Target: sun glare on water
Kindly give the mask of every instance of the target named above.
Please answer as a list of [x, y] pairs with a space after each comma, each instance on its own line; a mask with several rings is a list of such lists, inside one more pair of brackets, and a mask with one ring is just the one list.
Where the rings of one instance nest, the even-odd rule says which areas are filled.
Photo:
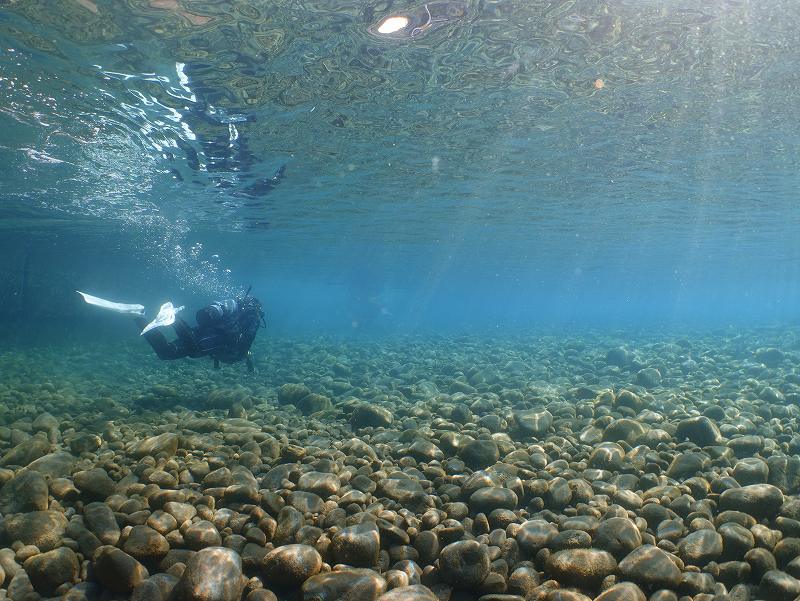
[[389, 34], [394, 33], [404, 28], [408, 25], [409, 21], [408, 17], [398, 16], [390, 17], [382, 22], [377, 31], [382, 34]]

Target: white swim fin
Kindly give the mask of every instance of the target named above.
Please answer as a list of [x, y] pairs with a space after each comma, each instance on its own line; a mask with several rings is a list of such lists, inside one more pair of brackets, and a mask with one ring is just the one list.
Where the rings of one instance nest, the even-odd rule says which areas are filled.
[[173, 324], [175, 320], [176, 313], [184, 309], [184, 306], [174, 307], [172, 303], [169, 301], [161, 305], [159, 312], [155, 319], [148, 324], [142, 331], [140, 336], [157, 327], [167, 326]]
[[81, 295], [86, 303], [120, 313], [143, 316], [144, 315], [145, 307], [140, 304], [130, 304], [113, 302], [78, 291], [75, 291]]

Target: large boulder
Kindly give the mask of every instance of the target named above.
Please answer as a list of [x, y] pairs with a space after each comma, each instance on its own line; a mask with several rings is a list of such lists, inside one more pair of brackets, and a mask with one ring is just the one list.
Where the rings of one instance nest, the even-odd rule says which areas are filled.
[[743, 512], [758, 519], [775, 517], [779, 512], [784, 501], [784, 497], [779, 488], [769, 484], [755, 484], [737, 488], [732, 488], [724, 491], [719, 498], [719, 511], [731, 510]]
[[329, 550], [330, 555], [336, 562], [356, 567], [371, 567], [377, 564], [379, 556], [381, 542], [378, 528], [375, 523], [365, 522], [343, 528], [333, 536]]
[[87, 528], [105, 545], [116, 545], [120, 538], [121, 534], [119, 527], [113, 512], [109, 506], [101, 502], [94, 502], [85, 506], [84, 511], [84, 521]]
[[50, 452], [52, 446], [48, 439], [40, 435], [36, 435], [26, 440], [15, 446], [0, 458], [0, 466], [20, 466], [24, 467], [36, 460], [46, 455]]
[[99, 501], [104, 500], [115, 492], [115, 482], [110, 478], [105, 470], [101, 468], [94, 468], [77, 472], [73, 476], [73, 482], [86, 500], [90, 501], [95, 500]]
[[278, 388], [277, 398], [279, 405], [296, 405], [302, 398], [311, 393], [311, 390], [306, 386], [302, 384], [292, 383], [287, 383]]
[[679, 441], [686, 439], [701, 447], [716, 444], [720, 438], [720, 431], [716, 424], [706, 416], [698, 416], [685, 419], [679, 422], [676, 429], [675, 438]]
[[5, 520], [6, 535], [10, 542], [19, 541], [27, 545], [36, 545], [42, 553], [60, 546], [68, 523], [64, 515], [60, 511], [47, 510], [45, 511], [37, 511], [9, 516]]
[[624, 580], [631, 581], [644, 588], [655, 590], [663, 588], [676, 589], [681, 580], [681, 571], [666, 552], [657, 547], [650, 545], [643, 545], [630, 553], [619, 563], [618, 568], [620, 574]]
[[233, 550], [223, 547], [209, 547], [199, 551], [189, 559], [183, 574], [175, 590], [177, 601], [240, 601], [245, 582], [242, 573], [242, 564], [240, 555]]
[[0, 513], [10, 514], [34, 511], [45, 511], [48, 507], [48, 485], [43, 475], [35, 471], [25, 470], [4, 484], [0, 490]]
[[442, 581], [454, 587], [467, 589], [478, 587], [486, 578], [489, 574], [491, 565], [488, 547], [474, 540], [466, 540], [452, 543], [443, 548], [439, 557], [439, 575]]
[[45, 596], [55, 596], [55, 590], [64, 583], [77, 582], [80, 568], [78, 558], [74, 551], [66, 546], [28, 558], [23, 565], [24, 569], [36, 591]]
[[351, 599], [361, 601], [370, 601], [376, 599], [387, 590], [387, 584], [383, 577], [373, 570], [367, 569], [346, 569], [342, 570], [318, 574], [308, 579], [302, 586], [303, 599], [317, 601], [340, 601]]
[[163, 453], [169, 456], [173, 456], [177, 451], [179, 440], [178, 435], [168, 432], [156, 436], [150, 437], [140, 442], [133, 450], [132, 455], [138, 459], [148, 455], [155, 456]]
[[535, 410], [515, 411], [512, 413], [514, 422], [519, 430], [529, 435], [540, 437], [545, 435], [553, 424], [554, 417], [547, 409]]
[[266, 583], [270, 586], [281, 588], [298, 588], [309, 578], [317, 574], [322, 567], [322, 558], [315, 548], [309, 545], [301, 544], [291, 544], [279, 547], [269, 552], [262, 561], [261, 568]]
[[723, 551], [723, 540], [719, 533], [710, 529], [701, 529], [691, 533], [682, 540], [678, 546], [678, 556], [687, 564], [701, 567], [719, 558]]
[[492, 465], [498, 461], [499, 457], [499, 451], [497, 443], [493, 440], [485, 439], [477, 439], [469, 442], [459, 449], [458, 456], [472, 469], [483, 469]]
[[135, 559], [120, 549], [109, 545], [103, 545], [96, 550], [93, 558], [94, 574], [103, 586], [113, 593], [128, 594], [139, 584], [149, 576], [147, 569]]
[[130, 531], [124, 543], [123, 550], [137, 560], [149, 565], [163, 558], [170, 549], [169, 543], [164, 536], [152, 528], [146, 525], [135, 525]]
[[532, 558], [542, 549], [548, 546], [553, 539], [558, 535], [558, 529], [552, 524], [544, 520], [529, 520], [524, 522], [517, 532], [516, 540], [522, 550]]
[[42, 456], [28, 464], [27, 469], [39, 472], [44, 476], [51, 479], [64, 478], [68, 477], [72, 472], [76, 459], [72, 454], [63, 451], [59, 451]]
[[546, 565], [546, 572], [552, 575], [559, 583], [593, 589], [597, 588], [604, 578], [615, 573], [617, 566], [617, 562], [611, 554], [605, 551], [594, 549], [577, 548], [559, 551], [549, 556]]
[[374, 404], [364, 403], [357, 406], [353, 412], [350, 422], [353, 427], [358, 429], [368, 427], [387, 427], [391, 425], [393, 421], [392, 413], [389, 410]]

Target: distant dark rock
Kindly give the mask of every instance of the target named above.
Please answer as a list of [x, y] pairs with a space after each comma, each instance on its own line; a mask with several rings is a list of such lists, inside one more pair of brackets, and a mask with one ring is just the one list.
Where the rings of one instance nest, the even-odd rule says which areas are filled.
[[368, 427], [389, 427], [393, 421], [393, 417], [390, 411], [382, 407], [372, 404], [364, 403], [357, 406], [353, 412], [350, 422], [353, 427], [358, 429]]
[[589, 465], [594, 468], [603, 469], [611, 471], [619, 470], [622, 466], [625, 455], [625, 451], [619, 444], [612, 442], [605, 442], [595, 447], [589, 457]]
[[[377, 598], [377, 601], [439, 601], [439, 597], [432, 592], [428, 587], [420, 584], [416, 584], [393, 589]], [[492, 601], [490, 598], [486, 601]]]
[[0, 466], [26, 466], [35, 460], [40, 458], [48, 454], [52, 447], [51, 443], [41, 435], [36, 435], [20, 443], [6, 453], [0, 460]]
[[490, 562], [488, 548], [473, 540], [471, 541], [459, 541], [448, 545], [442, 549], [439, 559], [439, 576], [445, 582], [457, 588], [473, 588], [479, 586], [490, 573]]
[[46, 552], [60, 546], [67, 526], [67, 520], [61, 512], [52, 510], [45, 510], [18, 514], [5, 517], [5, 528], [7, 536], [10, 541], [20, 541], [27, 545], [35, 545], [40, 551]]
[[677, 480], [683, 480], [694, 476], [696, 473], [704, 471], [708, 466], [710, 461], [708, 456], [704, 453], [684, 453], [674, 457], [667, 470], [666, 475], [670, 478]]
[[646, 388], [653, 388], [661, 385], [662, 379], [662, 375], [658, 369], [650, 367], [651, 368], [645, 368], [638, 371], [636, 376], [636, 380], [638, 384]]
[[160, 533], [146, 525], [135, 525], [130, 532], [123, 547], [124, 551], [139, 561], [149, 565], [149, 562], [155, 562], [161, 559], [166, 555], [170, 548], [167, 539]]
[[175, 588], [176, 601], [240, 601], [245, 582], [242, 573], [242, 565], [240, 555], [231, 549], [221, 547], [210, 547], [199, 551], [189, 559], [179, 582]]
[[775, 388], [770, 386], [765, 386], [759, 393], [759, 398], [764, 401], [768, 403], [777, 404], [781, 404], [786, 402], [786, 398], [782, 392]]
[[360, 601], [375, 601], [387, 590], [387, 584], [384, 578], [374, 571], [367, 569], [345, 569], [343, 570], [318, 574], [306, 580], [302, 587], [303, 599], [318, 601], [342, 601], [346, 599], [356, 599]]
[[728, 510], [740, 511], [758, 518], [774, 517], [780, 511], [784, 498], [783, 494], [777, 487], [767, 484], [756, 484], [747, 486], [725, 490], [719, 497], [719, 507], [721, 511]]
[[377, 564], [381, 541], [378, 527], [373, 523], [361, 523], [343, 528], [332, 537], [329, 553], [337, 562], [356, 567], [371, 567]]
[[211, 522], [204, 520], [200, 520], [187, 528], [183, 534], [184, 539], [186, 546], [190, 549], [198, 551], [204, 548], [221, 546], [222, 541], [221, 537], [215, 526]]
[[603, 433], [603, 440], [615, 442], [625, 441], [629, 444], [633, 445], [647, 432], [648, 428], [637, 421], [632, 419], [623, 418], [615, 420], [607, 426]]
[[314, 547], [302, 544], [292, 544], [279, 547], [269, 552], [262, 561], [261, 570], [268, 586], [282, 588], [298, 588], [309, 578], [319, 573], [322, 566], [322, 558]]
[[639, 411], [644, 407], [644, 403], [639, 395], [627, 389], [621, 389], [617, 394], [614, 400], [614, 405], [618, 407], [629, 407], [635, 411]]
[[57, 588], [63, 584], [77, 581], [80, 568], [78, 558], [73, 550], [64, 546], [51, 551], [33, 556], [26, 560], [23, 566], [35, 590], [45, 596], [54, 596]]
[[524, 432], [536, 436], [542, 436], [546, 434], [553, 425], [553, 416], [547, 409], [542, 410], [518, 411], [513, 412], [514, 421], [518, 428]]
[[121, 536], [120, 529], [113, 512], [107, 504], [100, 502], [94, 502], [85, 506], [84, 511], [84, 521], [88, 529], [105, 545], [116, 545]]
[[620, 582], [603, 591], [600, 595], [595, 598], [595, 601], [646, 601], [646, 596], [642, 590], [635, 584], [631, 582]]
[[27, 465], [27, 470], [37, 471], [47, 478], [53, 479], [69, 477], [72, 472], [73, 467], [76, 461], [76, 457], [67, 452], [59, 451], [42, 456]]
[[10, 514], [34, 511], [45, 511], [48, 507], [48, 486], [43, 475], [35, 471], [27, 470], [19, 473], [0, 488], [0, 513]]
[[497, 462], [499, 458], [499, 452], [497, 444], [492, 440], [478, 439], [470, 442], [460, 449], [458, 455], [471, 469], [482, 469], [490, 466]]
[[168, 432], [148, 438], [140, 442], [135, 448], [132, 453], [135, 458], [141, 458], [148, 455], [155, 456], [163, 453], [168, 456], [173, 456], [177, 451], [179, 439], [176, 434]]
[[754, 354], [757, 361], [761, 362], [768, 367], [775, 367], [781, 363], [785, 359], [785, 354], [777, 348], [769, 347], [763, 347], [756, 350]]
[[302, 384], [288, 383], [281, 386], [278, 390], [277, 398], [280, 405], [295, 405], [304, 397], [311, 393], [311, 390], [306, 386]]
[[767, 601], [792, 601], [800, 595], [800, 580], [797, 579], [784, 572], [776, 570], [770, 570], [763, 575], [760, 582], [759, 589], [760, 597]]
[[569, 586], [578, 586], [585, 588], [593, 589], [599, 586], [602, 580], [616, 571], [617, 563], [613, 556], [604, 550], [578, 548], [559, 551], [549, 556], [546, 565], [546, 571], [562, 584]]
[[511, 510], [516, 509], [518, 502], [517, 495], [511, 489], [496, 487], [484, 487], [476, 491], [470, 496], [469, 505], [472, 511], [476, 513], [482, 512], [487, 515], [496, 509], [507, 509]]
[[326, 396], [315, 393], [310, 393], [297, 402], [295, 406], [305, 415], [310, 415], [317, 412], [326, 410], [332, 407], [330, 399]]
[[686, 564], [702, 567], [710, 562], [719, 558], [723, 551], [723, 539], [716, 531], [709, 529], [702, 529], [691, 533], [682, 540], [678, 546], [678, 555]]
[[608, 350], [605, 359], [607, 364], [616, 366], [622, 368], [628, 365], [633, 360], [633, 353], [621, 347]]
[[620, 575], [626, 580], [633, 582], [645, 588], [658, 589], [663, 588], [676, 589], [681, 579], [681, 571], [665, 552], [653, 545], [645, 545], [634, 550], [621, 561], [618, 566]]
[[743, 485], [760, 484], [766, 483], [769, 475], [769, 468], [766, 462], [760, 458], [752, 457], [748, 457], [739, 461], [734, 465], [733, 476], [739, 484]]
[[94, 573], [103, 586], [112, 592], [125, 594], [129, 593], [141, 582], [149, 576], [147, 569], [135, 559], [120, 549], [110, 546], [103, 546], [98, 548], [93, 557]]
[[614, 517], [601, 521], [594, 535], [593, 542], [593, 546], [597, 548], [608, 552], [619, 559], [623, 558], [642, 544], [642, 537], [640, 532], [635, 523], [628, 518], [618, 517]]
[[718, 442], [721, 436], [719, 429], [715, 423], [706, 416], [697, 416], [682, 420], [678, 423], [675, 434], [675, 437], [680, 441], [687, 439], [700, 447], [712, 445]]
[[76, 472], [73, 476], [73, 482], [86, 500], [91, 501], [95, 500], [99, 501], [104, 500], [109, 496], [114, 493], [116, 485], [114, 481], [110, 478], [105, 470], [101, 468], [93, 468], [93, 469]]

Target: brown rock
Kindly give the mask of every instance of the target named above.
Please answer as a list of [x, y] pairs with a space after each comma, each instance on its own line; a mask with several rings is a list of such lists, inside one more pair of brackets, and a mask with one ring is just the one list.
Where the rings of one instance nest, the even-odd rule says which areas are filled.
[[141, 582], [150, 576], [147, 569], [135, 559], [120, 549], [109, 545], [104, 545], [97, 549], [93, 559], [95, 575], [104, 587], [115, 593], [129, 593]]

